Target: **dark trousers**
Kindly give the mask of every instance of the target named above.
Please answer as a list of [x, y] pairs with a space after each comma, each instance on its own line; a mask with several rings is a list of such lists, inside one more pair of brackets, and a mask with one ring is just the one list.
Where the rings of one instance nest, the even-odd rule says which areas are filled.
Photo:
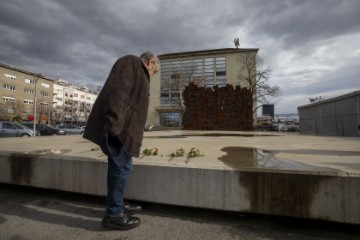
[[117, 217], [123, 213], [123, 209], [124, 201], [123, 202], [124, 191], [128, 178], [132, 170], [132, 156], [127, 153], [124, 149], [120, 140], [116, 137], [112, 137], [108, 135], [107, 131], [104, 130], [102, 138], [102, 142], [101, 149], [108, 157], [107, 187], [106, 210], [106, 215], [112, 217]]

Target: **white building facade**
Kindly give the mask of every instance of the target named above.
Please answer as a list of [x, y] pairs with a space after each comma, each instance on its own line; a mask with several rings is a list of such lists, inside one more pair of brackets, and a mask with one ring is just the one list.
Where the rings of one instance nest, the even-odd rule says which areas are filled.
[[85, 124], [89, 115], [93, 105], [98, 95], [98, 91], [94, 91], [89, 89], [85, 87], [80, 87], [69, 83], [63, 80], [58, 80], [54, 85], [54, 95], [53, 99], [54, 117], [58, 123], [68, 123]]

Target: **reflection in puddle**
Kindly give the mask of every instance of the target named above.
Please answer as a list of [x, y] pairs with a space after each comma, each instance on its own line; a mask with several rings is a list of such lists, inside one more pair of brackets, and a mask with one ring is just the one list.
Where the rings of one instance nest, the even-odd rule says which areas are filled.
[[220, 150], [227, 153], [219, 158], [219, 159], [227, 165], [234, 168], [268, 168], [273, 169], [296, 170], [312, 171], [329, 170], [334, 170], [332, 169], [323, 167], [319, 167], [305, 164], [290, 160], [277, 158], [275, 155], [279, 153], [279, 151], [271, 151], [260, 149], [241, 147], [225, 147]]
[[61, 155], [67, 153], [71, 151], [70, 149], [42, 149], [40, 150], [35, 150], [26, 152], [23, 154], [34, 155]]

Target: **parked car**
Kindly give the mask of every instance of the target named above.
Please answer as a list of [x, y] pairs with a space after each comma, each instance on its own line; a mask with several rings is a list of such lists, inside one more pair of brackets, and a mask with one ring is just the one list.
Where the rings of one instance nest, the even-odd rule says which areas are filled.
[[277, 125], [270, 125], [268, 131], [280, 132], [279, 131], [279, 129]]
[[59, 129], [64, 131], [66, 135], [67, 134], [83, 134], [84, 130], [84, 129], [78, 126], [69, 124], [65, 124], [63, 125], [59, 125], [58, 128]]
[[[33, 130], [19, 123], [15, 122], [0, 122], [0, 137], [28, 137], [33, 136]], [[36, 131], [36, 136], [40, 136], [40, 135], [39, 131]]]
[[[40, 132], [41, 136], [58, 135], [65, 135], [65, 131], [55, 128], [49, 125], [43, 124], [36, 124], [36, 130]], [[33, 129], [33, 122], [24, 122], [23, 125], [31, 129]]]
[[287, 129], [287, 132], [299, 132], [300, 131], [298, 127], [294, 126], [290, 127]]

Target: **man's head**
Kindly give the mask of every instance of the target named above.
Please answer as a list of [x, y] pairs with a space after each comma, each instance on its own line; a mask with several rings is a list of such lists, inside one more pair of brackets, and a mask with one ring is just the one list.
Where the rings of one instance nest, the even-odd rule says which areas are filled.
[[150, 52], [144, 52], [140, 57], [145, 67], [148, 71], [148, 72], [151, 77], [158, 71], [160, 67], [160, 63], [158, 58], [154, 53]]

